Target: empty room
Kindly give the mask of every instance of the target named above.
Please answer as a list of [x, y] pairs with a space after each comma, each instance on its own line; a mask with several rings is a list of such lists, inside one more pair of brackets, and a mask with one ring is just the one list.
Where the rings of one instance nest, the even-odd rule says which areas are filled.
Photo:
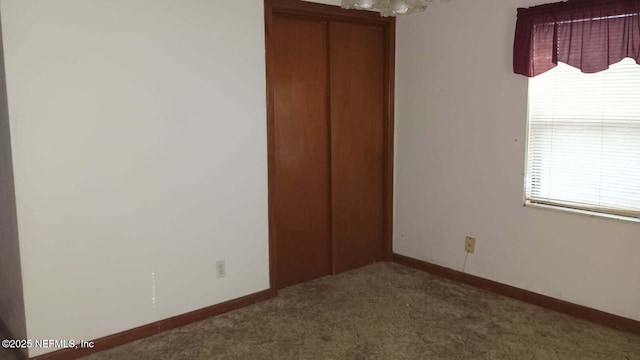
[[0, 0], [0, 360], [127, 359], [640, 359], [640, 0]]

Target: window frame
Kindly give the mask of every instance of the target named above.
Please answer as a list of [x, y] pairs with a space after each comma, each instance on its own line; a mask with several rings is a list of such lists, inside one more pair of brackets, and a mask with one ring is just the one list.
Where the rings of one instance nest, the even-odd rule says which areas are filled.
[[[525, 141], [524, 164], [522, 196], [523, 207], [527, 207], [550, 210], [558, 212], [585, 215], [590, 217], [610, 219], [628, 222], [640, 223], [640, 215], [635, 215], [635, 211], [631, 210], [629, 214], [624, 214], [624, 210], [617, 213], [600, 211], [599, 207], [595, 205], [592, 206], [584, 204], [585, 205], [570, 202], [556, 201], [548, 201], [531, 199], [527, 198], [528, 188], [528, 175], [530, 144], [531, 116], [531, 106], [532, 100], [531, 87], [531, 83], [536, 78], [532, 77], [527, 79], [527, 99], [526, 122]], [[557, 70], [555, 68], [549, 71]]]

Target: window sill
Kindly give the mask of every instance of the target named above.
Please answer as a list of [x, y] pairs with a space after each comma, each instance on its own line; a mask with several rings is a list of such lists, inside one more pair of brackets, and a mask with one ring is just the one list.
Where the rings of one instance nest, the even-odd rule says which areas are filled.
[[577, 209], [566, 207], [543, 204], [535, 203], [531, 202], [527, 200], [523, 205], [525, 207], [544, 209], [561, 212], [567, 213], [571, 213], [585, 215], [591, 217], [610, 219], [620, 221], [636, 223], [640, 223], [640, 218], [625, 216], [608, 214], [585, 210]]

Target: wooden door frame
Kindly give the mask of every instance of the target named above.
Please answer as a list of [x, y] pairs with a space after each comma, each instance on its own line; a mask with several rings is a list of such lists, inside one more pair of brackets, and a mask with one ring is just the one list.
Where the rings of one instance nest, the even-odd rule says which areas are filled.
[[[275, 248], [273, 191], [275, 187], [274, 178], [275, 150], [273, 103], [273, 65], [274, 56], [269, 45], [273, 15], [329, 21], [338, 21], [378, 25], [384, 29], [385, 49], [384, 80], [385, 84], [384, 128], [383, 138], [384, 143], [383, 204], [384, 217], [383, 222], [383, 261], [393, 261], [392, 237], [393, 233], [393, 189], [394, 167], [394, 104], [395, 82], [395, 31], [396, 23], [395, 18], [382, 17], [376, 12], [353, 10], [346, 10], [336, 6], [315, 3], [299, 0], [264, 0], [265, 25], [266, 64], [267, 106], [268, 181], [269, 252], [270, 287], [274, 297], [277, 293], [275, 273], [277, 254]], [[332, 258], [334, 247], [332, 242]]]

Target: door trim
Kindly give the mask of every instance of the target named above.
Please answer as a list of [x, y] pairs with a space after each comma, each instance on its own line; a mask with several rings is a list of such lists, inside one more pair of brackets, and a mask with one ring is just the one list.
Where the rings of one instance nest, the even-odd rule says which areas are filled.
[[384, 216], [382, 249], [384, 261], [393, 261], [393, 245], [392, 241], [393, 231], [393, 190], [394, 168], [394, 105], [395, 83], [395, 31], [396, 23], [395, 18], [385, 18], [374, 12], [354, 10], [346, 10], [336, 6], [321, 4], [298, 0], [264, 0], [265, 22], [267, 113], [268, 178], [269, 255], [270, 286], [274, 296], [277, 292], [276, 281], [276, 264], [277, 258], [274, 229], [274, 175], [275, 154], [273, 104], [273, 85], [271, 81], [273, 77], [273, 54], [270, 50], [270, 37], [272, 25], [272, 20], [275, 15], [330, 21], [341, 21], [368, 24], [381, 26], [384, 30], [385, 44], [385, 61], [384, 68], [385, 90], [384, 97], [385, 101], [384, 112], [384, 143], [383, 204]]

